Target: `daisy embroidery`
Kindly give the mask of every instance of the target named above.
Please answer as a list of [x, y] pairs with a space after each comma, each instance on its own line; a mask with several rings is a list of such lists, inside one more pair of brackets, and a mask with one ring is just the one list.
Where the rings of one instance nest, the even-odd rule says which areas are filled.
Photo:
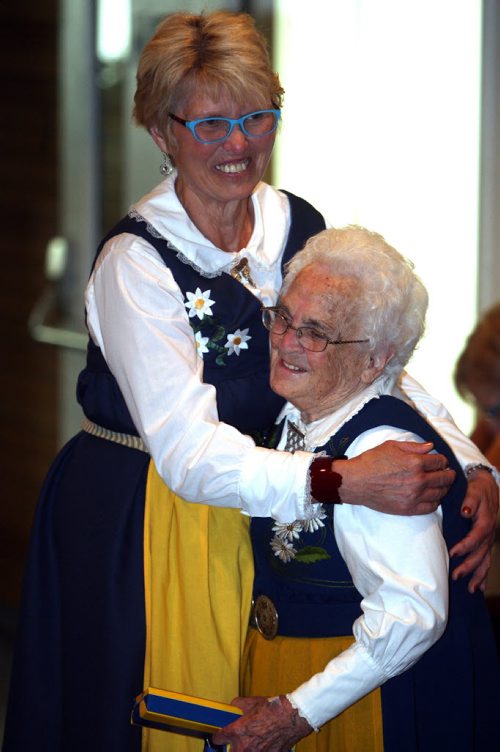
[[203, 355], [204, 353], [208, 353], [208, 349], [207, 344], [210, 338], [206, 337], [203, 337], [200, 331], [195, 332], [195, 342], [198, 354]]
[[283, 523], [275, 522], [272, 528], [274, 536], [270, 541], [270, 545], [275, 556], [286, 564], [294, 560], [301, 563], [313, 563], [317, 561], [330, 558], [328, 552], [321, 546], [310, 544], [303, 547], [301, 539], [301, 533], [315, 533], [321, 528], [325, 527], [323, 521], [327, 516], [322, 505], [318, 505], [318, 509], [308, 515], [307, 519], [297, 520], [291, 523]]
[[206, 316], [212, 315], [211, 307], [216, 302], [210, 299], [210, 289], [203, 292], [198, 287], [194, 293], [190, 292], [186, 292], [187, 301], [184, 306], [189, 310], [189, 318], [196, 316], [201, 320]]
[[282, 540], [291, 541], [300, 538], [300, 533], [303, 529], [301, 521], [297, 520], [289, 524], [284, 523], [280, 523], [276, 522], [272, 529], [276, 537]]
[[327, 517], [327, 516], [324, 510], [323, 505], [317, 504], [318, 510], [316, 514], [312, 515], [307, 519], [301, 521], [302, 529], [306, 532], [316, 532], [320, 527], [324, 527], [324, 523], [321, 521]]
[[238, 329], [233, 333], [227, 335], [227, 340], [224, 346], [228, 351], [228, 355], [234, 353], [239, 356], [241, 349], [248, 349], [248, 345], [247, 342], [252, 338], [248, 334], [249, 329], [247, 328], [242, 330]]
[[276, 536], [271, 542], [271, 546], [276, 557], [287, 563], [294, 559], [296, 554], [296, 550], [291, 543], [283, 539]]

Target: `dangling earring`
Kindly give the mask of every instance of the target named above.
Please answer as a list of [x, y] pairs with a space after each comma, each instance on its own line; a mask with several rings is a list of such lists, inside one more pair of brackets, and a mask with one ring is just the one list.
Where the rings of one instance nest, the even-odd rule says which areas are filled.
[[174, 167], [170, 157], [167, 153], [162, 152], [163, 156], [163, 160], [159, 168], [162, 175], [168, 176], [174, 171]]

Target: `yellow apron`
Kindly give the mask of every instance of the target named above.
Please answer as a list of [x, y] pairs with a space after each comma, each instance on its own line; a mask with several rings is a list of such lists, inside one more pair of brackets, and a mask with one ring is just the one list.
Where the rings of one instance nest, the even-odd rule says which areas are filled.
[[[248, 625], [252, 594], [253, 560], [248, 527], [249, 520], [238, 510], [217, 508], [186, 502], [172, 492], [160, 478], [151, 461], [147, 480], [144, 537], [145, 596], [147, 639], [143, 687], [151, 686], [221, 701], [229, 702], [240, 693], [239, 678]], [[143, 752], [201, 752], [204, 742], [184, 736], [157, 730], [143, 729]]]
[[[353, 637], [321, 638], [295, 638], [278, 636], [270, 641], [263, 638], [257, 630], [250, 628], [245, 651], [243, 685], [243, 695], [274, 696], [290, 692], [312, 676], [325, 668], [327, 663], [353, 643]], [[322, 727], [318, 733], [314, 732], [296, 745], [296, 752], [383, 752], [383, 740], [380, 690], [376, 689]]]

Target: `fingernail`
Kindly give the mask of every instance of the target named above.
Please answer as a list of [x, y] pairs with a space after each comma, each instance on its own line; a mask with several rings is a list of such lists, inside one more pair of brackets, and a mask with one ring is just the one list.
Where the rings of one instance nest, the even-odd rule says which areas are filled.
[[462, 513], [463, 515], [468, 517], [472, 515], [472, 509], [468, 506], [463, 506], [462, 509]]

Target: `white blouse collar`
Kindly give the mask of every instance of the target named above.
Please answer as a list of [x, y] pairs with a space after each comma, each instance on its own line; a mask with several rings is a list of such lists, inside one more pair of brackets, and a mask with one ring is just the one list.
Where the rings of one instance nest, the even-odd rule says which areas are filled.
[[[132, 206], [132, 210], [142, 216], [160, 235], [164, 237], [195, 266], [210, 274], [226, 271], [242, 256], [252, 258], [252, 264], [270, 268], [280, 259], [287, 236], [290, 220], [289, 204], [285, 195], [265, 183], [259, 183], [252, 194], [255, 221], [253, 232], [248, 245], [237, 253], [224, 252], [218, 248], [201, 233], [186, 213], [175, 192], [175, 172], [157, 186], [149, 193]], [[265, 217], [273, 217], [271, 222], [265, 222]]]
[[383, 394], [394, 394], [394, 376], [386, 376], [380, 378], [331, 414], [307, 424], [302, 421], [299, 410], [290, 403], [286, 403], [276, 422], [280, 422], [284, 419], [291, 421], [304, 433], [306, 449], [313, 450], [325, 444], [341, 427], [345, 423], [360, 411], [364, 405], [372, 399], [377, 398]]

